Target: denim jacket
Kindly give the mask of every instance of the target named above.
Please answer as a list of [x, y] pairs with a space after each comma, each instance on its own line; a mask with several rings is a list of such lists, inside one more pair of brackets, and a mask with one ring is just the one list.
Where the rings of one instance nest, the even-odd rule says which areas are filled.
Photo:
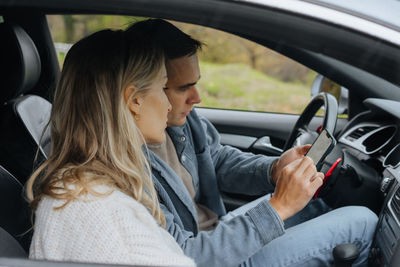
[[[184, 251], [186, 255], [194, 259], [199, 266], [238, 266], [245, 261], [269, 242], [284, 233], [284, 226], [277, 213], [267, 201], [260, 203], [245, 214], [228, 221], [220, 221], [215, 230], [199, 232], [197, 214], [191, 198], [181, 179], [177, 175], [167, 164], [151, 151], [149, 153], [154, 183], [160, 198], [160, 202], [166, 218], [166, 230], [173, 236]], [[179, 160], [192, 176], [194, 187], [196, 192], [195, 201], [206, 206], [220, 216], [226, 215], [220, 191], [253, 195], [261, 195], [273, 191], [273, 185], [268, 177], [271, 164], [275, 158], [241, 152], [233, 147], [221, 145], [219, 133], [208, 120], [199, 116], [194, 109], [188, 117], [186, 123], [180, 127], [168, 127], [167, 131], [175, 146]]]

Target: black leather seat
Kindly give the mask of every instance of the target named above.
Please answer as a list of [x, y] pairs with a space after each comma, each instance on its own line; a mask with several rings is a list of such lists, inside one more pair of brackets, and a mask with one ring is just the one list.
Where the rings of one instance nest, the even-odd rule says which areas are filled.
[[[1, 75], [0, 84], [0, 130], [0, 164], [11, 173], [12, 173], [23, 185], [32, 172], [35, 166], [34, 161], [43, 130], [48, 121], [51, 110], [51, 105], [48, 101], [41, 97], [28, 94], [35, 86], [40, 77], [41, 69], [41, 64], [38, 52], [32, 40], [22, 28], [15, 24], [3, 23], [0, 26], [0, 37], [2, 41], [0, 43], [0, 71]], [[50, 138], [49, 131], [46, 132], [42, 140], [37, 160], [38, 163], [42, 162], [46, 157], [50, 149]]]
[[10, 242], [9, 246], [10, 246], [9, 250], [15, 251], [11, 248], [16, 246], [14, 244], [8, 236], [4, 233], [4, 230], [17, 240], [22, 247], [28, 252], [32, 234], [31, 227], [31, 211], [25, 198], [22, 184], [17, 179], [1, 166], [0, 167], [0, 226], [3, 230], [0, 234], [0, 255], [7, 253], [7, 248], [3, 248], [3, 244]]

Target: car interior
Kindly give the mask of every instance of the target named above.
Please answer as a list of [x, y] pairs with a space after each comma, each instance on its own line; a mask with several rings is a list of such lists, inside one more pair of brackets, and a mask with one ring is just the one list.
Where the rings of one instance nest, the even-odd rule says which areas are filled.
[[[316, 94], [301, 115], [272, 113], [206, 108], [197, 108], [198, 113], [209, 119], [219, 131], [223, 144], [234, 146], [246, 152], [276, 156], [296, 144], [312, 143], [318, 135], [316, 129], [321, 125], [332, 133], [337, 141], [337, 145], [324, 161], [321, 171], [325, 173], [337, 162], [327, 182], [319, 193], [329, 206], [335, 208], [350, 205], [360, 205], [368, 207], [380, 217], [370, 254], [370, 266], [400, 266], [400, 159], [400, 48], [384, 41], [317, 20], [311, 20], [303, 16], [261, 7], [226, 1], [200, 1], [191, 5], [183, 1], [172, 1], [169, 5], [163, 1], [156, 1], [152, 4], [120, 2], [118, 6], [107, 1], [71, 3], [62, 0], [57, 4], [50, 1], [39, 1], [33, 4], [24, 1], [13, 5], [6, 1], [0, 3], [0, 71], [1, 75], [0, 106], [0, 235], [0, 266], [107, 266], [98, 264], [63, 263], [27, 260], [34, 218], [24, 195], [24, 185], [34, 169], [42, 163], [50, 152], [50, 133], [48, 128], [44, 133], [51, 111], [51, 94], [55, 87], [60, 68], [46, 17], [47, 14], [99, 14], [134, 15], [162, 18], [202, 25], [228, 32], [259, 43], [291, 58], [313, 69], [321, 75], [322, 80], [314, 82]], [[325, 77], [349, 89], [347, 103], [348, 118], [338, 117], [338, 104], [335, 98], [323, 92], [323, 84]], [[260, 196], [246, 196], [224, 193], [224, 201], [228, 211]], [[323, 117], [315, 115], [322, 106], [325, 111]]]

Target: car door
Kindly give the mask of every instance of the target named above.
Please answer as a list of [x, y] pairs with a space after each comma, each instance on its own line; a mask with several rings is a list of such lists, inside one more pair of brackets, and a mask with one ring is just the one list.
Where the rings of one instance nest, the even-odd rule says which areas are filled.
[[[198, 39], [205, 38], [206, 48], [203, 48], [199, 55], [200, 60], [201, 78], [198, 84], [198, 89], [203, 101], [196, 108], [197, 112], [208, 119], [216, 128], [221, 136], [221, 144], [235, 147], [243, 151], [270, 156], [279, 156], [283, 153], [283, 149], [300, 115], [312, 98], [311, 93], [313, 88], [314, 94], [321, 90], [318, 85], [317, 73], [293, 60], [277, 53], [261, 45], [233, 35], [211, 29], [193, 30], [193, 26], [187, 27], [180, 22], [179, 26]], [[230, 194], [224, 194], [224, 200], [228, 209], [233, 209], [257, 197], [253, 197]], [[249, 60], [238, 60], [234, 57], [226, 59], [225, 54], [234, 49], [227, 44], [230, 41], [247, 51], [242, 55]], [[323, 122], [323, 110], [320, 110], [310, 123], [309, 128], [316, 131]], [[215, 55], [217, 48], [213, 48], [214, 42], [209, 40], [210, 36], [217, 38], [226, 38], [215, 45], [227, 47], [224, 55]], [[344, 108], [335, 131], [339, 132], [348, 119]], [[208, 62], [210, 58], [215, 59], [214, 63]], [[203, 35], [195, 35], [200, 31]], [[338, 94], [337, 101], [341, 100]], [[337, 85], [340, 91], [341, 86]]]

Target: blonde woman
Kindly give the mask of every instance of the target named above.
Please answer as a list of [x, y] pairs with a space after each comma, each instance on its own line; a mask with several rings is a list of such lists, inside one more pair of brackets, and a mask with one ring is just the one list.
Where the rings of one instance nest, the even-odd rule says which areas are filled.
[[63, 260], [85, 262], [112, 263], [166, 266], [194, 266], [193, 261], [185, 256], [175, 240], [164, 229], [165, 219], [159, 204], [151, 177], [151, 172], [145, 156], [144, 142], [152, 143], [164, 141], [167, 116], [171, 106], [163, 90], [167, 79], [162, 50], [133, 35], [127, 40], [123, 31], [104, 30], [81, 40], [73, 46], [66, 57], [60, 80], [55, 93], [50, 121], [52, 149], [49, 159], [34, 172], [27, 185], [28, 196], [35, 211], [34, 233], [29, 256], [34, 259]]

